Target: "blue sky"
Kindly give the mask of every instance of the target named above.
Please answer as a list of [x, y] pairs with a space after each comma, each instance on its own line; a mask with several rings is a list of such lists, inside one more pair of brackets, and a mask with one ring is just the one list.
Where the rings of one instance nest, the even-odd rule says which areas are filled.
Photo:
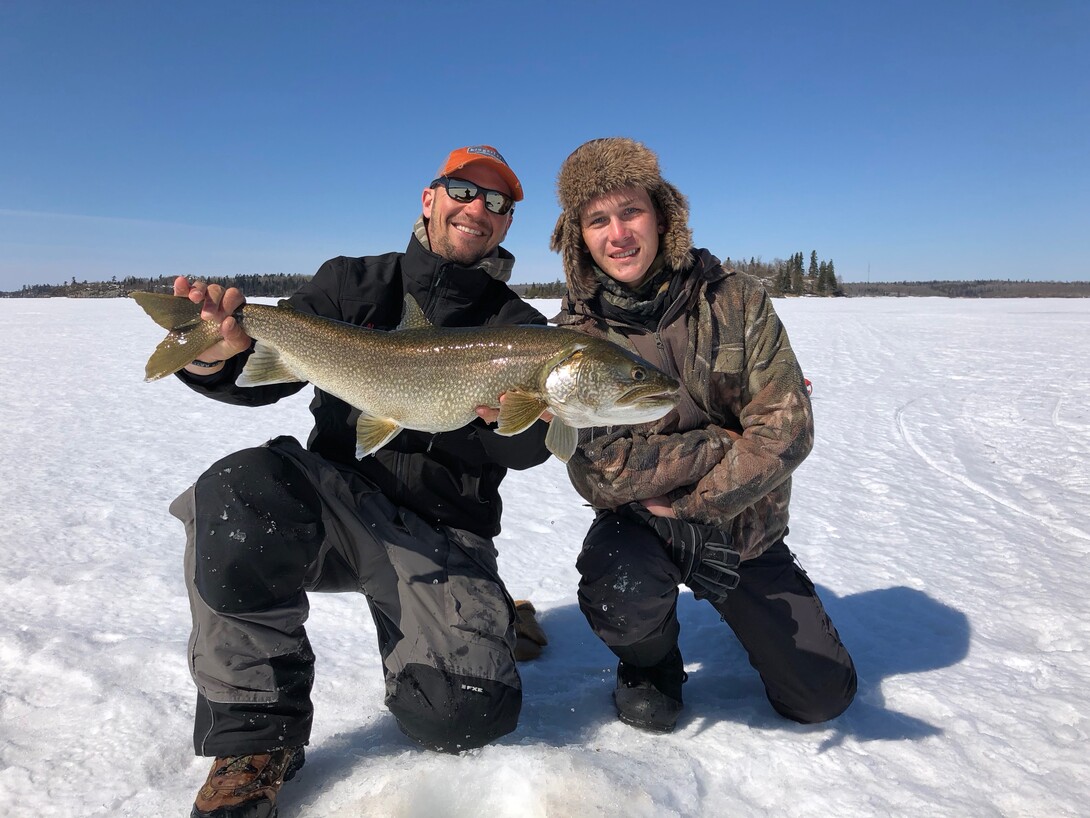
[[144, 275], [312, 272], [328, 257], [403, 250], [420, 207], [420, 193], [450, 148], [479, 143], [495, 144], [521, 176], [526, 192], [505, 245], [517, 256], [515, 282], [553, 281], [563, 274], [547, 240], [557, 216], [554, 176], [564, 156], [588, 138], [612, 135], [637, 137], [659, 153], [665, 176], [690, 197], [695, 241], [719, 256], [781, 258], [815, 249], [845, 281], [980, 278], [1090, 280], [1086, 235], [1090, 222], [1090, 3], [1080, 0], [684, 2], [319, 2], [196, 2], [7, 0], [0, 4], [0, 291], [38, 283]]

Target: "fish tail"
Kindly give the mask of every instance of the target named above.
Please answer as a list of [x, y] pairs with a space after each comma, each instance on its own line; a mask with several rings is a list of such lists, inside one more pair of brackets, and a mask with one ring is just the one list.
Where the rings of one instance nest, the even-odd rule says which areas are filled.
[[168, 330], [167, 336], [157, 347], [146, 364], [145, 377], [148, 381], [156, 380], [178, 371], [203, 352], [221, 339], [218, 327], [214, 322], [200, 319], [201, 305], [192, 303], [187, 298], [158, 293], [134, 292], [130, 295], [158, 325]]

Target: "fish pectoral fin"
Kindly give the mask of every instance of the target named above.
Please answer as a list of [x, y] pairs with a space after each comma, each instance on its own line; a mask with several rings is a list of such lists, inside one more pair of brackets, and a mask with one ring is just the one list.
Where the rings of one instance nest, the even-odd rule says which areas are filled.
[[357, 443], [356, 452], [356, 457], [361, 459], [373, 453], [385, 445], [400, 432], [403, 427], [393, 419], [376, 417], [365, 412], [361, 412], [356, 424]]
[[545, 444], [548, 450], [562, 462], [567, 463], [576, 449], [578, 442], [578, 430], [555, 417], [549, 424], [549, 428], [545, 440]]
[[236, 385], [242, 387], [249, 387], [284, 383], [305, 382], [306, 378], [301, 378], [293, 372], [276, 349], [258, 341], [254, 350], [236, 381]]
[[500, 410], [496, 432], [501, 435], [510, 436], [523, 432], [533, 424], [547, 408], [547, 404], [538, 396], [517, 390], [508, 390], [504, 395]]

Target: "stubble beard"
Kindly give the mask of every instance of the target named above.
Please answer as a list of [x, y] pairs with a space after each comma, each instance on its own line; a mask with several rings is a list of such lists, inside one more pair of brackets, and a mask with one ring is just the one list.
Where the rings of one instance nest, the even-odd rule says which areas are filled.
[[[446, 233], [439, 238], [438, 247], [433, 249], [437, 254], [448, 260], [463, 266], [470, 266], [482, 259], [485, 255], [466, 249], [459, 249]], [[450, 227], [450, 231], [456, 228]]]

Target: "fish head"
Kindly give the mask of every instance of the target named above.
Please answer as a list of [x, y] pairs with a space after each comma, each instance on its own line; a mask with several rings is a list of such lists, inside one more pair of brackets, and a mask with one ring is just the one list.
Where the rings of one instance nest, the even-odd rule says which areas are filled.
[[654, 421], [668, 414], [679, 402], [679, 383], [648, 362], [605, 340], [586, 337], [572, 342], [555, 359], [545, 378], [544, 389], [550, 411], [570, 426], [578, 428], [618, 425], [632, 425]]

